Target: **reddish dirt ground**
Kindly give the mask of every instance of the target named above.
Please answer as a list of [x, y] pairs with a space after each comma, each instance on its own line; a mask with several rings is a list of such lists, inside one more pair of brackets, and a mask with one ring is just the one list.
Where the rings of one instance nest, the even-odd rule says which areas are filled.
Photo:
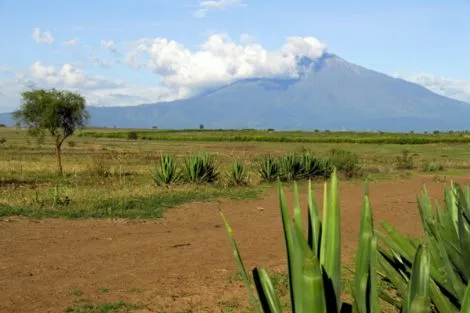
[[[243, 258], [250, 269], [255, 265], [275, 269], [284, 269], [285, 252], [278, 204], [277, 191], [274, 189], [259, 200], [241, 201], [224, 201], [209, 203], [193, 203], [169, 210], [164, 219], [156, 221], [119, 221], [87, 220], [71, 221], [58, 219], [32, 220], [16, 218], [5, 218], [0, 223], [0, 312], [63, 312], [69, 306], [84, 299], [95, 302], [106, 301], [113, 302], [121, 300], [145, 304], [140, 312], [220, 312], [224, 308], [246, 303], [245, 290], [241, 281], [229, 279], [237, 270], [226, 232], [217, 213], [219, 208], [223, 210], [233, 227]], [[441, 200], [443, 184], [430, 177], [416, 177], [407, 180], [381, 181], [370, 183], [370, 192], [375, 222], [387, 221], [406, 234], [414, 236], [420, 234], [419, 217], [415, 199], [425, 184], [432, 197]], [[350, 262], [357, 243], [363, 184], [341, 183], [342, 235], [343, 259]], [[456, 182], [469, 183], [470, 177], [456, 177]], [[99, 292], [99, 288], [107, 288], [110, 292]]]

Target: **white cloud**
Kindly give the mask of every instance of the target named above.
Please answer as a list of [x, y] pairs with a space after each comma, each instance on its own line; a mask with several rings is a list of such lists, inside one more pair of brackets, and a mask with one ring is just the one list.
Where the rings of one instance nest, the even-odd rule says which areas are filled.
[[51, 33], [47, 31], [45, 32], [41, 32], [39, 28], [34, 28], [32, 35], [33, 39], [37, 42], [36, 43], [40, 44], [44, 43], [45, 44], [51, 44], [54, 42], [54, 38]]
[[38, 61], [31, 66], [31, 75], [34, 80], [43, 85], [64, 88], [78, 88], [83, 89], [117, 87], [121, 85], [116, 82], [112, 82], [102, 77], [89, 75], [83, 71], [75, 68], [69, 64], [65, 64], [59, 69], [57, 69], [53, 66], [47, 66]]
[[327, 46], [314, 37], [290, 37], [278, 51], [268, 51], [258, 43], [248, 40], [238, 44], [224, 35], [212, 35], [201, 46], [199, 51], [191, 51], [178, 42], [164, 38], [141, 39], [129, 53], [125, 62], [136, 68], [145, 67], [161, 77], [164, 85], [171, 88], [179, 88], [183, 87], [195, 91], [200, 88], [230, 83], [236, 80], [254, 77], [274, 77], [295, 78], [299, 76], [297, 62], [303, 57], [314, 59], [321, 57]]
[[194, 17], [198, 18], [202, 18], [206, 17], [208, 12], [211, 11], [219, 10], [223, 10], [231, 6], [237, 5], [241, 5], [242, 4], [240, 0], [202, 0], [204, 1], [200, 1], [199, 7], [193, 14]]
[[440, 77], [435, 75], [420, 73], [422, 74], [398, 73], [394, 73], [395, 77], [401, 78], [408, 81], [419, 84], [428, 89], [438, 94], [451, 98], [458, 100], [464, 101], [470, 103], [470, 81], [459, 80], [448, 78]]
[[77, 38], [73, 38], [75, 39], [68, 40], [63, 42], [63, 45], [68, 46], [77, 46], [79, 42], [79, 39]]
[[114, 41], [112, 40], [101, 40], [101, 45], [105, 48], [112, 52], [113, 53], [117, 53], [119, 52]]

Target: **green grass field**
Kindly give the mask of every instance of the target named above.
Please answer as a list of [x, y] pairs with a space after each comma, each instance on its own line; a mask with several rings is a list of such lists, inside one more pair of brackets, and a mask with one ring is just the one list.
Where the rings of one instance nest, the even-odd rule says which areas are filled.
[[[470, 145], [464, 143], [470, 139], [467, 133], [452, 133], [424, 135], [406, 134], [312, 132], [240, 131], [216, 131], [212, 130], [196, 131], [167, 131], [163, 130], [143, 131], [135, 130], [140, 137], [150, 136], [153, 140], [138, 139], [132, 140], [127, 139], [128, 130], [84, 130], [64, 142], [63, 157], [65, 176], [60, 178], [55, 174], [56, 164], [53, 145], [48, 137], [41, 145], [24, 130], [13, 128], [0, 128], [0, 138], [4, 138], [0, 146], [0, 216], [19, 215], [38, 217], [99, 218], [117, 217], [122, 218], [152, 218], [161, 217], [166, 209], [193, 201], [208, 201], [220, 198], [256, 198], [270, 185], [260, 183], [257, 165], [259, 160], [268, 153], [275, 156], [310, 151], [319, 156], [328, 156], [331, 149], [338, 148], [357, 153], [363, 176], [355, 178], [361, 181], [366, 177], [370, 179], [382, 179], [420, 174], [441, 175], [465, 173], [470, 167]], [[180, 159], [197, 152], [207, 152], [214, 155], [219, 165], [220, 179], [217, 183], [200, 185], [184, 184], [169, 187], [157, 186], [152, 179], [160, 156], [169, 152]], [[228, 189], [227, 174], [235, 160], [245, 163], [250, 178], [248, 186]], [[408, 150], [413, 159], [409, 168], [400, 170], [397, 160], [404, 150]], [[407, 144], [384, 143], [391, 138], [411, 143]], [[417, 144], [417, 138], [424, 139], [435, 143]]]

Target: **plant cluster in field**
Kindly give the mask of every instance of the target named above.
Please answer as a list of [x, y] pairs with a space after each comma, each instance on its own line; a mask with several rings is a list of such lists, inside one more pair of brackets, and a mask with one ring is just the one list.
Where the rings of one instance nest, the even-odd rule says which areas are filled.
[[[340, 199], [337, 175], [334, 169], [329, 184], [325, 181], [323, 193], [323, 212], [322, 219], [309, 182], [308, 195], [307, 231], [305, 235], [297, 185], [294, 183], [294, 200], [293, 217], [291, 217], [282, 186], [279, 191], [280, 206], [287, 258], [290, 307], [293, 313], [322, 312], [336, 312], [379, 313], [387, 305], [402, 313], [466, 313], [470, 311], [470, 186], [463, 188], [454, 183], [444, 189], [445, 204], [444, 211], [438, 206], [434, 209], [425, 189], [418, 202], [424, 236], [418, 240], [412, 240], [399, 233], [388, 223], [382, 223], [383, 231], [376, 231], [367, 186], [364, 194], [354, 280], [351, 287], [351, 302], [345, 302], [341, 284], [341, 250]], [[230, 225], [221, 212], [241, 276], [246, 286], [249, 300], [256, 312], [284, 312], [274, 281], [264, 268], [253, 268], [252, 279], [247, 273]]]
[[[318, 178], [328, 178], [335, 167], [348, 178], [360, 175], [361, 171], [359, 164], [359, 157], [354, 153], [349, 151], [336, 149], [331, 151], [331, 157], [318, 157], [312, 153], [308, 152], [300, 153], [292, 153], [277, 157], [266, 155], [257, 163], [257, 171], [262, 182], [270, 183], [278, 180], [283, 181], [297, 181]], [[188, 157], [183, 160], [182, 164], [178, 164], [176, 157], [172, 155], [165, 155], [161, 156], [156, 170], [153, 177], [156, 184], [161, 186], [182, 183], [213, 183], [218, 182], [221, 177], [218, 168], [218, 163], [212, 155], [206, 154], [196, 154]], [[248, 184], [249, 178], [247, 167], [243, 162], [239, 161], [233, 162], [229, 171], [225, 174], [228, 185], [235, 186], [243, 186]]]
[[267, 155], [259, 162], [258, 171], [263, 182], [273, 182], [277, 180], [284, 181], [295, 181], [320, 177], [326, 178], [330, 176], [333, 169], [331, 162], [328, 158], [320, 158], [311, 153], [307, 152], [306, 153], [298, 154], [293, 153], [278, 157]]

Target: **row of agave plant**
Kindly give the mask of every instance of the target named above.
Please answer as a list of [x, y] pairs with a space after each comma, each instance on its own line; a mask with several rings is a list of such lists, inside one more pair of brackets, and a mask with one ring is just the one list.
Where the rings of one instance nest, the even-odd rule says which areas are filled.
[[[299, 201], [297, 185], [294, 183], [294, 199], [293, 218], [291, 218], [282, 185], [279, 190], [280, 208], [286, 246], [291, 310], [295, 313], [308, 313], [344, 312], [371, 313], [382, 312], [380, 308], [385, 308], [385, 301], [402, 313], [440, 312], [444, 313], [461, 312], [470, 312], [470, 288], [468, 283], [470, 278], [470, 186], [463, 189], [457, 184], [453, 183], [445, 189], [445, 207], [443, 211], [437, 204], [434, 211], [428, 194], [425, 189], [418, 202], [424, 237], [417, 242], [402, 235], [389, 224], [383, 222], [383, 231], [376, 230], [374, 226], [371, 206], [369, 199], [367, 184], [364, 195], [358, 248], [355, 267], [355, 276], [352, 288], [352, 303], [342, 303], [341, 298], [341, 260], [340, 203], [337, 174], [335, 169], [328, 185], [325, 181], [323, 196], [323, 213], [321, 218], [309, 183], [308, 195], [307, 232], [303, 230], [302, 213]], [[246, 271], [230, 226], [222, 213], [235, 257], [247, 288], [249, 299], [256, 312], [283, 312], [280, 302], [267, 271], [262, 268], [254, 268], [251, 279]], [[380, 284], [382, 280], [388, 284]]]
[[[264, 156], [261, 161], [258, 162], [257, 167], [262, 182], [272, 182], [277, 180], [286, 181], [298, 180], [319, 177], [329, 177], [333, 168], [331, 164], [327, 158], [319, 158], [311, 153], [306, 153], [302, 154], [289, 154], [278, 158], [268, 155]], [[184, 159], [182, 166], [179, 165], [176, 158], [172, 155], [163, 155], [160, 159], [156, 172], [154, 174], [154, 181], [159, 185], [168, 185], [180, 182], [197, 183], [212, 183], [218, 181], [220, 174], [217, 162], [212, 154], [200, 154], [192, 155]], [[240, 161], [235, 161], [231, 167], [227, 174], [228, 181], [230, 185], [246, 185], [248, 182], [248, 170], [246, 165]]]

